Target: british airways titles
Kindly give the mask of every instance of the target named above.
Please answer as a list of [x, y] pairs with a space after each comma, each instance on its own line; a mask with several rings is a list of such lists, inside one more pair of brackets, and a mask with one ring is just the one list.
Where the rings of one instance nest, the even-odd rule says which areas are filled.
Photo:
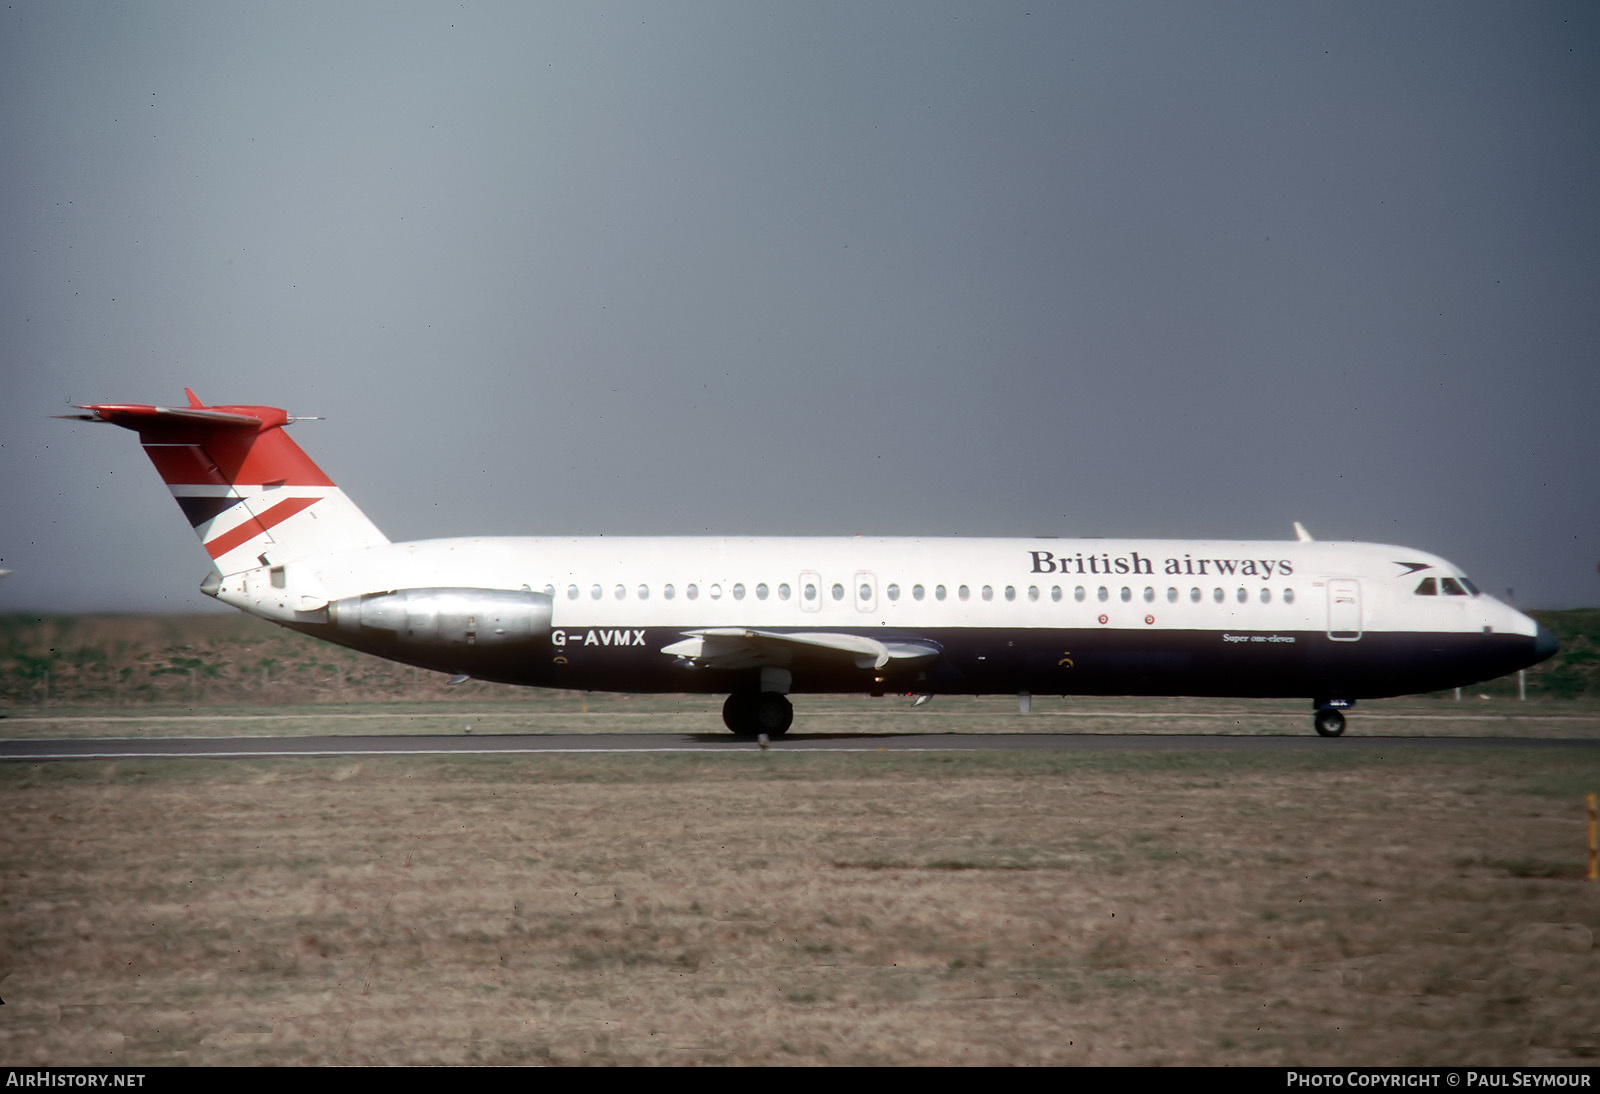
[[[1135, 552], [1114, 556], [1104, 553], [1098, 555], [1081, 553], [1058, 556], [1047, 550], [1030, 551], [1032, 563], [1031, 572], [1037, 574], [1051, 573], [1105, 575], [1154, 575], [1156, 562]], [[1256, 576], [1265, 581], [1275, 576], [1282, 578], [1294, 574], [1291, 560], [1194, 558], [1186, 554], [1182, 558], [1170, 557], [1162, 561], [1162, 573], [1171, 576], [1221, 577], [1226, 576]]]

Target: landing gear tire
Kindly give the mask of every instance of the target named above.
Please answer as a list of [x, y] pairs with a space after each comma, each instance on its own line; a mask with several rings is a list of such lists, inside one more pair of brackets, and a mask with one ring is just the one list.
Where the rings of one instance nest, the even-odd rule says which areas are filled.
[[792, 725], [794, 714], [792, 704], [784, 695], [773, 692], [764, 692], [756, 697], [752, 719], [756, 732], [776, 737], [784, 735]]
[[751, 693], [732, 693], [725, 701], [722, 712], [722, 718], [727, 729], [736, 734], [745, 734], [749, 732], [748, 727], [751, 720], [751, 712], [755, 695]]
[[1314, 719], [1314, 725], [1317, 733], [1324, 737], [1337, 737], [1343, 735], [1345, 728], [1345, 719], [1342, 713], [1335, 709], [1324, 709], [1316, 712]]
[[724, 703], [722, 715], [725, 726], [733, 733], [743, 736], [755, 736], [763, 733], [772, 737], [783, 736], [793, 723], [793, 708], [786, 696], [773, 692], [738, 692], [730, 695]]

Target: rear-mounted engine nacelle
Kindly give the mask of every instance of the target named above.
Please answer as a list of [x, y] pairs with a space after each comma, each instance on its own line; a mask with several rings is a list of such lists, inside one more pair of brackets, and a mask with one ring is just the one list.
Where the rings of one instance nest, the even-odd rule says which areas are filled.
[[398, 646], [414, 648], [497, 647], [518, 645], [545, 638], [551, 629], [552, 598], [543, 592], [466, 588], [425, 588], [372, 593], [331, 602], [327, 607], [328, 624], [336, 630], [353, 635], [391, 635]]

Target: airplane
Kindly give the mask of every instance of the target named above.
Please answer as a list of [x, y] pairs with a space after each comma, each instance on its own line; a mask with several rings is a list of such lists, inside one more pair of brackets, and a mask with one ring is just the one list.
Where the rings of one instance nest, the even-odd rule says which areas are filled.
[[453, 676], [558, 689], [724, 694], [723, 723], [735, 734], [780, 736], [792, 727], [794, 694], [1016, 695], [1025, 713], [1034, 694], [1310, 698], [1316, 733], [1338, 737], [1356, 700], [1444, 690], [1499, 677], [1549, 658], [1559, 643], [1544, 626], [1479, 590], [1459, 569], [1438, 556], [1402, 546], [1313, 540], [1297, 522], [1293, 541], [1013, 538], [718, 537], [479, 537], [392, 543], [283, 430], [300, 419], [268, 405], [206, 405], [186, 387], [187, 406], [91, 404], [66, 417], [132, 429], [214, 562], [200, 589], [223, 603], [332, 643]]

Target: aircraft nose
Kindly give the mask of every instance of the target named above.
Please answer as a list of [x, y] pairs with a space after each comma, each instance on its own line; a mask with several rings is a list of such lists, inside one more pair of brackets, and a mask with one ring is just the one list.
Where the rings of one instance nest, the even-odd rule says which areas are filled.
[[1547, 628], [1541, 624], [1536, 624], [1534, 652], [1538, 661], [1542, 661], [1553, 655], [1559, 648], [1559, 639]]

